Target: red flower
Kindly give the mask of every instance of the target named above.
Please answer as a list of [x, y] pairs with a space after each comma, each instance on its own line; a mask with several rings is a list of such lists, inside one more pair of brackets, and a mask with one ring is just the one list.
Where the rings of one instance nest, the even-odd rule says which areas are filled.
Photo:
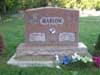
[[100, 57], [98, 56], [99, 57], [94, 56], [93, 59], [93, 60], [96, 64], [99, 68], [100, 66]]

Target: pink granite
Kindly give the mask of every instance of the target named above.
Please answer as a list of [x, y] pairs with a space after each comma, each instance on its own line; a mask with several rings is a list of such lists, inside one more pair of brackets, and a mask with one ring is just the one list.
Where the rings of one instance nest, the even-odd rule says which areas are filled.
[[[45, 46], [43, 45], [48, 46], [52, 46], [50, 45], [57, 46], [55, 45], [60, 46], [76, 46], [77, 48], [78, 44], [78, 30], [79, 16], [79, 12], [76, 10], [68, 9], [60, 8], [50, 7], [47, 7], [43, 8], [29, 9], [25, 11], [26, 27], [26, 42], [29, 46], [30, 44], [32, 45]], [[55, 32], [50, 33], [50, 29], [54, 31]]]

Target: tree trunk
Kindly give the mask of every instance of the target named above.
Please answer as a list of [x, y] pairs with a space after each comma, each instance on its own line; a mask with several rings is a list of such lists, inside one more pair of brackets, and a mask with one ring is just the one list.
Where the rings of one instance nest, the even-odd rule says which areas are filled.
[[4, 3], [3, 7], [3, 11], [5, 15], [7, 13], [6, 9], [6, 5]]

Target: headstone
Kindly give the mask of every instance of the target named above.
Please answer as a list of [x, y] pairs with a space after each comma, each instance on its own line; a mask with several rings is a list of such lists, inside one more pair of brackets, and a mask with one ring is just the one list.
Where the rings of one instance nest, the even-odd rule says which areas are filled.
[[25, 14], [26, 20], [26, 41], [28, 45], [32, 43], [34, 45], [39, 46], [43, 45], [41, 46], [53, 46], [51, 45], [56, 46], [78, 46], [78, 20], [79, 20], [78, 16], [79, 14], [77, 10], [73, 10], [67, 9], [67, 10], [60, 8], [54, 8], [50, 7], [52, 8], [48, 7], [50, 8], [33, 9], [26, 10]]
[[[21, 44], [17, 47], [16, 55], [14, 57], [15, 60], [13, 61], [20, 61], [19, 64], [20, 64], [20, 62], [23, 64], [22, 61], [24, 61], [25, 66], [27, 61], [32, 61], [31, 64], [31, 65], [35, 63], [36, 64], [44, 65], [48, 65], [55, 60], [55, 55], [63, 56], [66, 55], [71, 55], [75, 53], [76, 52], [82, 55], [86, 55], [89, 56], [88, 52], [87, 51], [87, 47], [82, 43], [78, 43], [78, 30], [79, 18], [79, 14], [78, 10], [70, 9], [59, 8], [51, 7], [44, 7], [46, 8], [41, 8], [29, 9], [25, 11], [26, 27], [26, 42]], [[7, 62], [10, 64], [13, 64], [9, 62]], [[18, 66], [18, 62], [17, 63]], [[28, 64], [30, 64], [29, 62]], [[46, 62], [48, 63], [45, 63]]]

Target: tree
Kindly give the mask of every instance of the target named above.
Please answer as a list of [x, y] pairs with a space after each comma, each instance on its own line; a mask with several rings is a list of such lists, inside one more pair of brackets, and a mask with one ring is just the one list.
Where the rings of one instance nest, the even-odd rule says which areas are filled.
[[0, 0], [0, 11], [1, 13], [0, 14], [6, 14], [7, 13], [5, 0]]

